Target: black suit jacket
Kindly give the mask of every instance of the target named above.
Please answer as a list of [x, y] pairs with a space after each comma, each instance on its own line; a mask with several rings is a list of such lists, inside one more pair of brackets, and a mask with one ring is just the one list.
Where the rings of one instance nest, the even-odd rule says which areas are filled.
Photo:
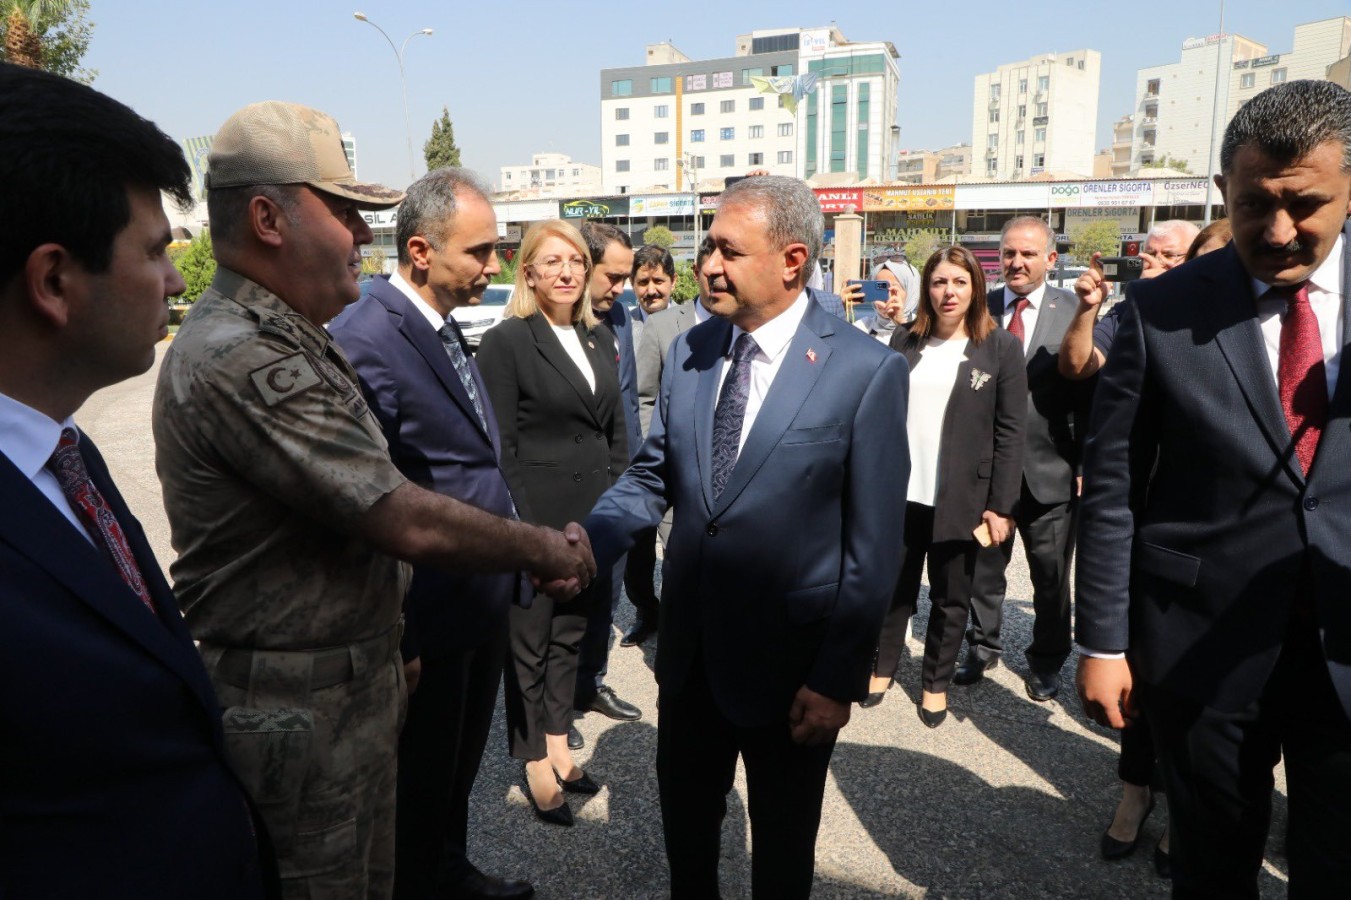
[[0, 453], [0, 897], [10, 900], [25, 898], [233, 898], [262, 896], [258, 849], [244, 791], [228, 769], [222, 747], [221, 710], [204, 667], [140, 525], [125, 506], [91, 440], [83, 435], [79, 445], [89, 474], [123, 528], [159, 614], [152, 615], [106, 560], [4, 456]]
[[[1027, 343], [1026, 362], [1028, 395], [1023, 477], [1030, 494], [1040, 503], [1049, 505], [1068, 502], [1073, 495], [1075, 478], [1079, 471], [1082, 434], [1091, 399], [1092, 381], [1072, 382], [1058, 372], [1058, 350], [1077, 310], [1077, 300], [1071, 292], [1046, 285], [1034, 330]], [[1005, 288], [1000, 287], [989, 293], [988, 302], [991, 314], [1001, 326], [1005, 307]]]
[[[1006, 331], [997, 328], [980, 345], [968, 345], [967, 359], [961, 363], [947, 405], [940, 440], [940, 466], [934, 516], [933, 539], [937, 541], [970, 540], [986, 509], [1010, 516], [1020, 496], [1023, 472], [1024, 431], [1027, 412], [1027, 377], [1021, 342]], [[906, 329], [898, 329], [890, 344], [905, 356], [912, 371], [921, 363], [921, 340]]]
[[502, 441], [501, 465], [524, 520], [560, 529], [570, 521], [581, 521], [597, 500], [627, 466], [628, 457], [615, 345], [610, 331], [601, 324], [591, 329], [575, 326], [593, 370], [596, 386], [594, 393], [542, 314], [524, 318], [508, 318], [483, 335], [477, 359], [496, 413]]
[[[366, 297], [349, 307], [328, 328], [358, 373], [360, 386], [384, 433], [393, 462], [408, 479], [421, 487], [452, 497], [503, 517], [511, 516], [511, 497], [499, 464], [499, 435], [491, 403], [480, 378], [477, 389], [488, 419], [486, 431], [434, 328], [401, 291], [383, 277], [376, 279]], [[504, 626], [509, 605], [520, 595], [520, 575], [453, 572], [435, 566], [416, 566], [405, 602], [406, 627], [402, 654], [408, 659], [420, 655], [430, 658], [479, 645]]]
[[[1311, 604], [1320, 629], [1323, 655], [1344, 708], [1351, 714], [1351, 408], [1351, 364], [1343, 347], [1340, 373], [1312, 469], [1306, 478], [1295, 455], [1258, 322], [1251, 282], [1232, 245], [1136, 285], [1100, 380], [1088, 439], [1077, 574], [1077, 639], [1098, 651], [1128, 650], [1137, 677], [1220, 709], [1235, 709], [1258, 697], [1278, 659], [1297, 599]], [[1351, 302], [1343, 310], [1343, 342], [1351, 338]], [[1343, 286], [1351, 285], [1351, 252], [1344, 253]], [[1347, 224], [1344, 246], [1351, 246], [1351, 224]]]

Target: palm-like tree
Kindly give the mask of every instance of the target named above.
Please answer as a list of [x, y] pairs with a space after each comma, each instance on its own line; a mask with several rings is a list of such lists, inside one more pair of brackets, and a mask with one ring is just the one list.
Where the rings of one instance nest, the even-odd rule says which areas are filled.
[[0, 10], [5, 14], [6, 32], [4, 45], [5, 57], [9, 62], [35, 69], [42, 68], [42, 34], [49, 24], [65, 15], [72, 4], [69, 0], [0, 0]]

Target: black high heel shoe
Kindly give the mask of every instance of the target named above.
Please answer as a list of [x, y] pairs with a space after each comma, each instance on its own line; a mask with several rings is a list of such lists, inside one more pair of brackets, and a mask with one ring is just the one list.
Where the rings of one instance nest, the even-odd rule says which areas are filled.
[[561, 806], [546, 810], [539, 808], [531, 790], [528, 770], [523, 763], [522, 767], [524, 792], [536, 816], [542, 821], [550, 824], [569, 827], [575, 823], [572, 812], [566, 801]]
[[1145, 812], [1138, 824], [1135, 837], [1128, 841], [1121, 841], [1114, 838], [1110, 835], [1110, 822], [1107, 830], [1103, 832], [1101, 840], [1101, 855], [1106, 860], [1118, 860], [1126, 857], [1133, 853], [1138, 843], [1139, 837], [1145, 823], [1155, 807], [1156, 799], [1151, 791], [1150, 800]]
[[[1172, 875], [1171, 862], [1168, 850], [1162, 849], [1163, 839], [1162, 837], [1156, 845], [1153, 854], [1153, 862], [1156, 872], [1160, 878], [1171, 880]], [[1165, 830], [1165, 837], [1167, 833]]]
[[920, 705], [918, 706], [919, 716], [922, 721], [928, 728], [933, 729], [939, 727], [945, 720], [948, 714], [948, 708], [936, 711], [930, 711]]
[[894, 683], [894, 679], [888, 681], [887, 686], [881, 691], [868, 693], [867, 697], [859, 703], [860, 708], [872, 708], [877, 706], [885, 699], [886, 693]]
[[556, 779], [565, 793], [570, 793], [586, 795], [596, 795], [602, 788], [584, 772], [578, 778], [571, 780], [564, 779], [555, 767], [553, 771]]

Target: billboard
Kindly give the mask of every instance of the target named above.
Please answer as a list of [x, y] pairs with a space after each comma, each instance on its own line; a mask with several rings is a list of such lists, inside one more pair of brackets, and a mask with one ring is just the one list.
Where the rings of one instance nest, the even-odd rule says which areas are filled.
[[559, 217], [563, 219], [594, 219], [629, 216], [630, 199], [626, 197], [612, 198], [581, 199], [559, 202]]
[[862, 189], [862, 209], [869, 212], [888, 211], [950, 210], [955, 208], [955, 190], [953, 185], [930, 185], [928, 186], [916, 186], [866, 187]]

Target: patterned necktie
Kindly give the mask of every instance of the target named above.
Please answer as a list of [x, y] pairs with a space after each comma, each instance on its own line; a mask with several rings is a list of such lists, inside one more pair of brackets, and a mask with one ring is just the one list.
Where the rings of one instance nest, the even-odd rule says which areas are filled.
[[1022, 344], [1026, 345], [1026, 339], [1025, 328], [1022, 316], [1024, 311], [1030, 304], [1029, 298], [1020, 296], [1015, 303], [1013, 315], [1007, 327], [1008, 331], [1019, 339]]
[[155, 605], [123, 531], [105, 500], [90, 478], [78, 449], [77, 436], [73, 428], [64, 428], [58, 445], [46, 466], [56, 478], [68, 502], [95, 542], [107, 555], [123, 580], [154, 615]]
[[727, 484], [737, 460], [751, 377], [751, 362], [759, 348], [751, 334], [743, 333], [736, 342], [731, 367], [723, 383], [715, 410], [712, 439], [712, 483], [714, 500], [718, 498]]
[[1278, 364], [1278, 387], [1282, 406], [1303, 471], [1307, 475], [1312, 465], [1323, 426], [1326, 422], [1329, 402], [1322, 342], [1317, 319], [1309, 302], [1307, 282], [1284, 289], [1273, 289], [1286, 298], [1288, 304], [1280, 334]]
[[478, 416], [480, 422], [485, 432], [489, 431], [485, 410], [479, 397], [477, 387], [473, 377], [469, 361], [461, 340], [458, 324], [448, 321], [437, 331], [440, 337], [453, 366]]

